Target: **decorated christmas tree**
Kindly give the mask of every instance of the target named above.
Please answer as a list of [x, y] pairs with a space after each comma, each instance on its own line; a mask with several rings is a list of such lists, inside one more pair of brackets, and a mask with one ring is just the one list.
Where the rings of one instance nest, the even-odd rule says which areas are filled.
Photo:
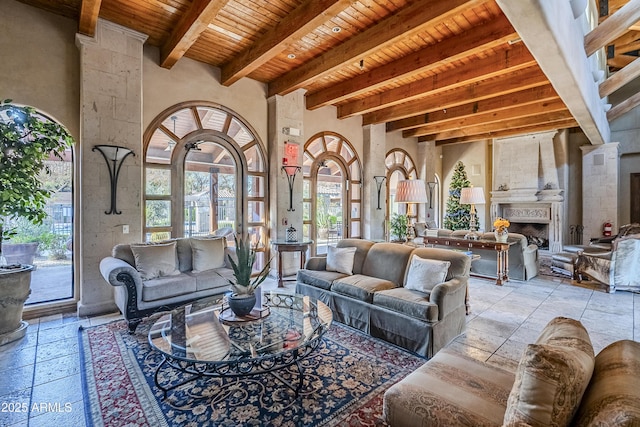
[[448, 199], [447, 200], [446, 211], [444, 219], [444, 228], [452, 230], [464, 230], [469, 229], [470, 209], [470, 205], [460, 205], [461, 188], [470, 187], [470, 182], [467, 177], [464, 164], [459, 160], [455, 166], [453, 177], [450, 186]]

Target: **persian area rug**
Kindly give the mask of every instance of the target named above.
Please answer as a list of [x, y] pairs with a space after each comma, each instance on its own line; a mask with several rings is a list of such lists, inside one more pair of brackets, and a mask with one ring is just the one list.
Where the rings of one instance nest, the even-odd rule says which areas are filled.
[[[148, 331], [153, 321], [149, 319], [139, 326], [135, 335], [129, 335], [125, 320], [79, 330], [81, 368], [87, 425], [98, 426], [189, 426], [382, 426], [382, 400], [386, 389], [422, 365], [426, 360], [355, 330], [334, 322], [318, 349], [301, 362], [304, 381], [299, 398], [279, 399], [285, 387], [270, 375], [260, 375], [233, 381], [221, 390], [219, 379], [202, 378], [168, 392], [166, 401], [154, 382], [155, 369], [161, 362], [160, 354], [152, 350], [147, 340]], [[170, 368], [160, 369], [162, 377], [178, 383], [184, 374]], [[286, 369], [277, 372], [283, 377], [298, 378], [296, 371]]]

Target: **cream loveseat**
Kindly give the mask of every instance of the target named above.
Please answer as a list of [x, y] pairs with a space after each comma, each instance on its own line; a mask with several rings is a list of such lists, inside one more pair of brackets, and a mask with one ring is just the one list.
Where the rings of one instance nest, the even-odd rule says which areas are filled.
[[429, 248], [416, 248], [394, 243], [379, 243], [358, 239], [345, 239], [338, 242], [336, 248], [330, 247], [327, 257], [313, 257], [308, 260], [304, 269], [298, 271], [297, 277], [296, 292], [319, 299], [332, 309], [335, 320], [424, 356], [431, 357], [465, 329], [465, 295], [468, 283], [470, 260], [468, 256], [458, 252]]
[[515, 374], [449, 349], [444, 349], [428, 362], [386, 391], [383, 402], [384, 420], [392, 427], [461, 426], [485, 427], [492, 426], [523, 426], [536, 427], [559, 426], [640, 426], [640, 343], [628, 340], [618, 341], [605, 348], [595, 357], [589, 335], [579, 321], [561, 317], [551, 320], [535, 343], [526, 347]]
[[228, 278], [233, 278], [233, 271], [227, 264], [227, 254], [233, 254], [233, 250], [226, 247], [226, 240], [222, 238], [180, 238], [155, 244], [119, 244], [112, 249], [112, 256], [106, 257], [100, 262], [100, 271], [105, 280], [114, 287], [115, 302], [127, 321], [131, 333], [135, 332], [136, 327], [143, 318], [155, 312], [169, 309], [195, 299], [223, 294], [229, 290]]

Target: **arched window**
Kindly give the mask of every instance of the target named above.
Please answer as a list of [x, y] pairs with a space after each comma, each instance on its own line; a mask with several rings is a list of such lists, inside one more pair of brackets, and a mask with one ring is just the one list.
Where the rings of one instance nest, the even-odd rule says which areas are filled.
[[353, 146], [341, 135], [331, 132], [322, 132], [313, 136], [305, 143], [303, 165], [303, 238], [314, 240], [313, 254], [325, 253], [329, 244], [343, 238], [361, 236], [361, 199], [362, 187], [361, 174], [361, 163]]
[[401, 204], [395, 203], [395, 198], [397, 182], [401, 180], [413, 179], [417, 179], [418, 177], [414, 162], [410, 155], [403, 149], [397, 148], [389, 151], [386, 156], [385, 160], [387, 183], [387, 208], [386, 217], [388, 222], [392, 215], [397, 213], [406, 214], [407, 204]]
[[202, 102], [190, 102], [176, 105], [164, 111], [151, 123], [144, 136], [145, 156], [145, 225], [144, 230], [147, 242], [172, 237], [207, 235], [220, 228], [230, 227], [240, 234], [250, 234], [254, 240], [266, 241], [266, 221], [268, 216], [267, 193], [267, 169], [263, 145], [253, 128], [235, 112], [217, 104]]

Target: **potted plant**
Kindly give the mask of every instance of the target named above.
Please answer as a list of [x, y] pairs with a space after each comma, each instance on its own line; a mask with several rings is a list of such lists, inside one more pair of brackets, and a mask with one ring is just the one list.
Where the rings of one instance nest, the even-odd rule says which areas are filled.
[[406, 215], [394, 214], [391, 218], [390, 223], [390, 227], [391, 235], [396, 237], [397, 241], [405, 242], [407, 237], [408, 227], [408, 220]]
[[256, 256], [256, 252], [259, 242], [252, 246], [250, 238], [240, 239], [234, 235], [235, 245], [235, 257], [230, 254], [228, 255], [228, 260], [233, 270], [234, 279], [227, 279], [231, 286], [232, 294], [229, 298], [229, 305], [231, 309], [236, 315], [240, 317], [248, 315], [252, 310], [256, 302], [255, 290], [267, 277], [269, 269], [269, 262], [267, 262], [261, 271], [254, 277], [252, 277], [254, 263]]
[[9, 98], [0, 102], [0, 265], [0, 301], [4, 302], [5, 307], [0, 311], [0, 345], [22, 337], [26, 332], [26, 323], [21, 321], [23, 306], [30, 292], [30, 278], [32, 265], [4, 265], [1, 249], [3, 240], [11, 236], [13, 231], [4, 226], [7, 221], [23, 218], [35, 224], [41, 224], [46, 217], [45, 204], [52, 193], [41, 186], [40, 175], [43, 171], [47, 172], [46, 162], [52, 154], [61, 159], [63, 151], [72, 145], [73, 139], [64, 127], [41, 115], [33, 108], [14, 105]]

